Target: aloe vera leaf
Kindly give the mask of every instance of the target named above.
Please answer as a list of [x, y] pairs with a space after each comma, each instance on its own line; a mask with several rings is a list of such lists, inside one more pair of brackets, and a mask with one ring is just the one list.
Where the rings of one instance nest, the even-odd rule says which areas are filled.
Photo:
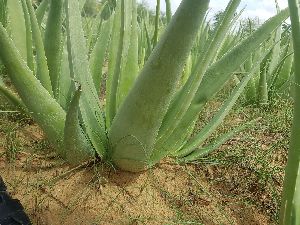
[[104, 158], [106, 157], [106, 150], [108, 147], [108, 143], [105, 128], [105, 124], [100, 104], [98, 97], [89, 68], [87, 47], [86, 46], [86, 40], [83, 33], [81, 17], [81, 13], [79, 9], [79, 2], [77, 1], [66, 0], [65, 3], [66, 18], [67, 22], [67, 35], [69, 59], [70, 73], [74, 78], [75, 82], [79, 82], [82, 88], [82, 92], [80, 100], [80, 110], [84, 128], [98, 155]]
[[131, 27], [130, 44], [129, 46], [128, 53], [126, 57], [126, 62], [123, 69], [121, 79], [120, 77], [119, 90], [119, 97], [118, 104], [120, 105], [124, 100], [131, 88], [138, 74], [138, 69], [139, 71], [138, 64], [138, 30], [137, 17], [137, 12], [136, 1], [134, 0], [132, 2], [133, 7], [132, 8], [132, 18], [131, 25], [127, 27]]
[[26, 39], [23, 37], [26, 37], [26, 29], [25, 24], [24, 15], [21, 2], [20, 0], [9, 0], [7, 1], [8, 21], [8, 27], [7, 29], [10, 35], [14, 42], [14, 44], [20, 53], [22, 57], [26, 62], [27, 59], [27, 52]]
[[147, 43], [147, 48], [146, 57], [147, 57], [149, 56], [151, 52], [152, 46], [149, 33], [146, 23], [144, 23], [145, 32]]
[[36, 14], [37, 21], [39, 26], [41, 26], [42, 22], [48, 7], [50, 0], [43, 0], [39, 5], [36, 10], [35, 12]]
[[[222, 21], [214, 35], [212, 39], [208, 41], [208, 47], [204, 47], [204, 52], [201, 56], [197, 61], [194, 69], [188, 80], [180, 91], [176, 96], [169, 109], [167, 114], [164, 119], [161, 127], [159, 131], [159, 137], [155, 145], [156, 152], [164, 146], [165, 146], [165, 141], [169, 141], [169, 138], [176, 129], [177, 126], [180, 126], [180, 123], [183, 118], [185, 112], [187, 111], [195, 93], [198, 87], [201, 82], [206, 70], [210, 63], [215, 57], [218, 51], [218, 48], [222, 45], [223, 39], [228, 31], [231, 25], [231, 21], [234, 16], [234, 13], [240, 2], [240, 0], [231, 0], [226, 9], [225, 15]], [[178, 137], [174, 142], [175, 144], [180, 138]], [[194, 117], [190, 125], [195, 121]], [[158, 155], [155, 152], [154, 155]]]
[[113, 16], [111, 16], [107, 21], [103, 22], [102, 27], [100, 34], [97, 39], [95, 46], [91, 54], [90, 59], [89, 61], [94, 84], [97, 91], [98, 95], [100, 95], [100, 89], [102, 77], [102, 68], [105, 57], [105, 55], [108, 45], [110, 39]]
[[[133, 15], [133, 10], [136, 6], [136, 1], [129, 0], [128, 4], [125, 4], [124, 30], [123, 43], [121, 62], [120, 72], [118, 82], [116, 100], [116, 110], [118, 109], [121, 103], [124, 98], [122, 98], [126, 93], [126, 83], [124, 82], [132, 76], [136, 77], [137, 76], [137, 72], [133, 70], [131, 75], [130, 71], [128, 74], [128, 68], [131, 64], [132, 63], [136, 63], [138, 66], [138, 58], [133, 59], [136, 61], [132, 61], [132, 52], [134, 45], [138, 45], [138, 37], [135, 41], [135, 43], [131, 43], [134, 22], [132, 21], [134, 20]], [[136, 51], [138, 51], [138, 48], [136, 48]]]
[[207, 10], [209, 1], [187, 0], [183, 0], [171, 22], [140, 73], [134, 85], [125, 99], [118, 112], [112, 124], [109, 135], [112, 145], [112, 159], [115, 164], [122, 169], [130, 171], [140, 171], [147, 167], [155, 141], [159, 127], [166, 112], [177, 83], [180, 78], [185, 62], [191, 49], [201, 23]]
[[156, 3], [156, 8], [155, 23], [155, 28], [152, 41], [153, 43], [153, 47], [155, 47], [158, 41], [159, 30], [159, 26], [160, 12], [160, 0], [157, 0]]
[[[105, 110], [106, 120], [106, 124], [107, 128], [109, 128], [112, 122], [111, 120], [112, 116], [110, 114], [112, 110], [111, 108], [112, 108], [110, 101], [113, 100], [113, 95], [112, 91], [113, 87], [113, 82], [114, 76], [120, 75], [115, 71], [116, 69], [120, 70], [120, 64], [116, 64], [118, 57], [120, 61], [120, 55], [118, 56], [119, 51], [119, 48], [122, 40], [120, 40], [121, 38], [119, 34], [121, 30], [121, 17], [122, 19], [121, 12], [121, 2], [123, 1], [118, 1], [117, 3], [113, 24], [111, 39], [109, 47], [108, 64], [108, 72], [106, 84], [106, 97], [107, 95]], [[115, 80], [116, 83], [119, 80]]]
[[[61, 75], [59, 78], [60, 79], [59, 81], [60, 87], [64, 87], [63, 88], [59, 88], [59, 96], [58, 101], [64, 110], [67, 111], [68, 108], [71, 101], [71, 99], [75, 92], [74, 77], [71, 73], [69, 65], [69, 60], [67, 47], [67, 43], [68, 42], [64, 41], [65, 44], [62, 50], [62, 54]], [[66, 38], [67, 37], [62, 38], [65, 40]]]
[[180, 137], [178, 134], [178, 139], [175, 141], [169, 146], [168, 145], [160, 146], [160, 149], [156, 148], [158, 147], [156, 145], [155, 148], [151, 156], [151, 160], [150, 161], [152, 166], [159, 162], [159, 161], [165, 157], [169, 156], [173, 156], [177, 157], [176, 154], [176, 153], [182, 149], [185, 144], [189, 141], [189, 139], [193, 132], [196, 121], [193, 122], [193, 123], [185, 133], [181, 133]]
[[236, 127], [230, 131], [221, 135], [215, 140], [214, 139], [213, 143], [209, 144], [206, 146], [200, 148], [196, 148], [190, 155], [188, 155], [181, 159], [181, 160], [185, 162], [189, 162], [198, 160], [202, 157], [216, 150], [227, 141], [234, 137], [234, 136], [248, 128], [249, 126], [253, 124], [253, 121], [249, 122], [251, 123], [247, 123]]
[[166, 8], [166, 14], [167, 22], [168, 24], [171, 20], [172, 16], [171, 8], [171, 4], [170, 0], [165, 0]]
[[93, 49], [95, 43], [94, 43], [98, 36], [99, 30], [101, 30], [102, 23], [104, 20], [100, 18], [100, 14], [98, 13], [96, 17], [84, 16], [83, 15], [82, 20], [84, 35], [86, 38], [88, 53], [88, 57], [90, 57], [90, 55]]
[[[299, 217], [300, 213], [300, 179], [298, 178], [296, 182], [296, 188], [294, 196], [293, 206], [292, 221], [292, 225], [295, 225], [300, 223], [300, 215]], [[298, 170], [298, 174], [300, 174], [300, 167]]]
[[255, 51], [259, 48], [260, 44], [269, 38], [269, 34], [279, 26], [289, 15], [288, 9], [285, 9], [275, 16], [271, 18], [267, 21], [247, 38], [244, 40], [225, 55], [218, 61], [209, 67], [205, 74], [201, 83], [189, 108], [176, 128], [173, 133], [166, 141], [164, 145], [169, 146], [172, 150], [172, 143], [176, 142], [180, 138], [181, 134], [186, 132], [190, 128], [205, 105], [225, 84], [232, 76], [232, 75], [247, 58]]
[[61, 74], [62, 49], [63, 45], [62, 38], [62, 34], [63, 12], [63, 1], [61, 0], [60, 1], [50, 0], [50, 7], [46, 27], [44, 38], [44, 43], [45, 53], [49, 70], [49, 74], [51, 82], [52, 89], [55, 99], [58, 99], [59, 93], [59, 78]]
[[[283, 54], [282, 52], [280, 60], [277, 65], [274, 71], [274, 74], [272, 75], [272, 79], [270, 79], [270, 81], [268, 85], [268, 88], [269, 98], [272, 98], [274, 93], [280, 93], [280, 91], [279, 91], [281, 87], [276, 87], [276, 85], [275, 85], [279, 78], [280, 73], [281, 73], [284, 68], [285, 62], [290, 60], [288, 59], [291, 58], [293, 59], [293, 53], [288, 53], [288, 51], [283, 51]], [[288, 74], [288, 75], [282, 83], [284, 84], [288, 79], [290, 74]], [[291, 63], [291, 68], [292, 66], [293, 60]]]
[[[274, 34], [274, 43], [276, 43], [272, 51], [270, 60], [269, 67], [267, 73], [267, 81], [269, 82], [273, 75], [278, 64], [278, 63], [280, 60], [281, 44], [282, 28], [280, 25], [276, 30]], [[279, 6], [277, 0], [276, 3], [277, 13], [281, 12], [280, 11]]]
[[[255, 77], [251, 77], [251, 78], [246, 87], [244, 92], [245, 94], [246, 101], [249, 103], [256, 103], [257, 95], [257, 90], [254, 78]], [[244, 65], [244, 69], [243, 72], [248, 73], [251, 69], [253, 64], [252, 60], [253, 60], [252, 54], [246, 61]]]
[[[96, 43], [99, 38], [99, 37], [101, 34], [103, 35], [101, 31], [103, 27], [101, 26], [109, 20], [110, 21], [112, 21], [111, 16], [110, 16], [106, 19], [103, 18], [102, 15], [109, 5], [108, 0], [101, 5], [99, 7], [99, 11], [96, 17], [95, 18], [91, 18], [92, 24], [91, 31], [91, 35], [88, 36], [87, 40], [89, 52], [89, 60], [91, 56], [91, 55], [94, 50]], [[110, 11], [109, 7], [108, 10]], [[113, 14], [112, 12], [111, 14]]]
[[33, 48], [32, 37], [32, 32], [31, 28], [30, 15], [29, 17], [27, 6], [25, 1], [23, 0], [21, 0], [23, 12], [24, 12], [25, 25], [26, 29], [26, 42], [27, 60], [27, 65], [33, 72], [35, 71], [34, 64]]
[[[123, 68], [127, 62], [128, 59], [127, 58], [129, 52], [131, 37], [132, 30], [133, 12], [133, 8], [136, 7], [136, 3], [131, 0], [130, 0], [126, 2], [127, 4], [124, 5], [124, 34], [123, 41], [122, 62], [121, 67], [123, 71]], [[125, 1], [123, 2], [125, 3]], [[133, 5], [134, 3], [135, 5]]]
[[11, 104], [22, 112], [25, 113], [27, 113], [26, 107], [22, 101], [17, 95], [7, 88], [3, 81], [2, 80], [0, 76], [0, 94], [6, 98]]
[[[102, 4], [97, 6], [99, 11], [96, 17], [91, 19], [92, 21], [91, 34], [88, 38], [88, 41], [87, 41], [89, 48], [88, 48], [90, 53], [89, 57], [90, 59], [91, 54], [95, 47], [97, 41], [102, 33], [101, 31], [103, 23], [107, 23], [109, 20], [111, 26], [113, 11], [110, 7], [110, 5], [109, 1], [106, 1]], [[105, 11], [111, 14], [106, 18], [104, 17]], [[111, 34], [111, 30], [110, 28], [109, 34]]]
[[276, 89], [279, 89], [288, 79], [291, 73], [293, 64], [293, 58], [294, 60], [293, 53], [293, 48], [292, 39], [291, 42], [288, 47], [287, 58], [285, 58], [285, 60], [280, 71], [279, 72], [278, 76], [274, 83]]
[[294, 91], [295, 95], [294, 100], [294, 116], [291, 135], [289, 151], [288, 152], [288, 159], [287, 164], [285, 170], [285, 175], [283, 189], [279, 222], [280, 225], [296, 225], [299, 220], [299, 211], [300, 207], [299, 202], [299, 177], [300, 141], [299, 137], [300, 133], [299, 121], [300, 117], [300, 64], [295, 62], [299, 62], [300, 58], [300, 15], [299, 2], [296, 0], [288, 0], [290, 15], [292, 31], [293, 42], [294, 52], [294, 60], [295, 80]]
[[138, 42], [138, 62], [139, 68], [142, 68], [144, 64], [145, 60], [145, 53], [146, 39], [145, 32], [143, 28], [143, 24], [141, 20], [137, 17], [137, 24]]
[[36, 51], [36, 65], [37, 63], [36, 71], [36, 75], [39, 80], [46, 90], [53, 96], [53, 93], [50, 78], [49, 73], [46, 56], [45, 55], [44, 44], [43, 46], [42, 36], [34, 11], [34, 9], [30, 0], [26, 0], [29, 15], [32, 28], [32, 36]]
[[[87, 46], [90, 46], [87, 44], [91, 43], [89, 42], [91, 35], [92, 37], [92, 25], [94, 22], [94, 18], [92, 19], [88, 17], [85, 13], [85, 10], [83, 10], [82, 13], [83, 14], [82, 19], [82, 25], [83, 27], [84, 35], [86, 38]], [[88, 51], [88, 53], [90, 52], [89, 49], [90, 51], [89, 47], [87, 47]]]
[[[247, 43], [249, 40], [250, 42], [252, 38], [253, 40], [253, 36], [257, 36], [254, 38], [258, 38], [256, 39], [260, 42], [259, 38], [265, 38], [265, 40], [268, 34], [268, 33], [264, 33], [264, 30], [263, 26], [264, 27], [267, 27], [268, 25], [266, 22], [265, 25], [264, 25], [255, 32], [257, 34], [255, 35], [253, 35], [248, 38], [239, 45], [237, 45], [241, 47], [237, 47], [232, 50], [231, 53], [230, 53], [226, 55], [231, 55], [233, 53], [237, 53], [234, 55], [238, 56], [237, 52], [234, 52], [239, 48], [243, 48], [240, 46], [244, 45], [244, 49], [246, 45], [247, 47]], [[282, 16], [287, 13], [287, 10], [283, 11], [281, 13]], [[281, 18], [277, 17], [278, 21], [277, 19], [277, 26], [280, 22], [280, 19]], [[264, 37], [262, 36], [258, 37], [259, 33], [263, 33], [265, 34], [264, 35]], [[272, 20], [276, 23], [276, 15]], [[240, 61], [244, 60], [244, 58], [246, 55], [239, 53], [242, 55], [243, 59]], [[272, 29], [272, 26], [273, 26], [274, 28], [274, 23], [273, 25], [269, 24], [272, 25], [270, 26], [268, 27]], [[259, 44], [258, 42], [256, 46], [259, 46]], [[207, 79], [209, 79], [208, 77], [207, 75]], [[249, 44], [248, 47], [250, 47]], [[242, 50], [242, 49], [238, 49], [240, 50]], [[244, 53], [248, 54], [245, 52], [244, 52]], [[238, 58], [241, 59], [241, 57]], [[233, 61], [236, 62], [236, 60]], [[200, 90], [200, 89], [201, 88], [197, 89]], [[282, 18], [281, 21], [283, 20]], [[256, 48], [258, 47], [253, 47]], [[287, 16], [286, 14], [285, 16]], [[271, 23], [271, 19], [270, 21]]]
[[[225, 54], [233, 47], [238, 43], [233, 42], [233, 46], [229, 46], [227, 42], [230, 42], [230, 39], [233, 39], [232, 33], [236, 33], [235, 32], [236, 27], [233, 26], [237, 23], [235, 22], [238, 21], [244, 10], [242, 10], [238, 13], [235, 13], [233, 19], [231, 20], [231, 24], [230, 24], [228, 29], [229, 31], [224, 35], [223, 40], [220, 45], [218, 49], [215, 54], [215, 56], [211, 64], [215, 62], [221, 57]], [[238, 40], [237, 38], [236, 40]], [[227, 47], [226, 45], [227, 43]]]
[[63, 134], [65, 119], [65, 112], [35, 77], [30, 69], [29, 69], [11, 40], [3, 26], [0, 23], [0, 58], [8, 70], [8, 74], [14, 86], [29, 112], [45, 133], [49, 140], [59, 153], [63, 153]]
[[232, 108], [243, 91], [247, 84], [256, 73], [259, 68], [261, 62], [264, 58], [269, 52], [270, 51], [266, 51], [266, 53], [261, 57], [253, 64], [251, 69], [247, 74], [239, 83], [237, 87], [235, 88], [230, 96], [224, 103], [220, 109], [217, 113], [202, 129], [202, 130], [186, 143], [184, 147], [175, 156], [182, 157], [189, 154], [193, 151], [193, 150], [199, 146], [214, 132], [228, 114]]
[[181, 80], [181, 84], [187, 83], [186, 82], [188, 79], [191, 73], [192, 69], [192, 55], [190, 54], [186, 63], [182, 76]]
[[192, 54], [194, 57], [193, 61], [193, 65], [197, 64], [194, 61], [196, 61], [204, 52], [204, 50], [207, 44], [209, 33], [210, 25], [204, 20], [201, 26], [201, 28], [198, 34], [198, 39], [197, 37], [196, 45], [192, 51]]
[[78, 164], [89, 159], [94, 156], [93, 150], [88, 141], [87, 137], [85, 137], [84, 133], [80, 125], [79, 116], [79, 105], [81, 93], [82, 91], [80, 86], [75, 92], [66, 115], [66, 119], [64, 133], [64, 142], [66, 158], [70, 163], [74, 164]]
[[90, 59], [90, 56], [95, 46], [96, 42], [95, 40], [97, 40], [100, 34], [100, 32], [102, 27], [102, 23], [106, 20], [104, 20], [100, 18], [100, 14], [98, 14], [95, 18], [89, 19], [93, 22], [91, 22], [91, 26], [89, 34], [87, 36], [87, 41], [89, 56], [88, 56]]
[[[253, 76], [248, 83], [248, 84], [245, 90], [245, 96], [247, 103], [253, 104], [256, 103], [257, 99], [257, 88], [256, 84], [255, 79]], [[259, 74], [259, 71], [258, 72]]]
[[169, 137], [179, 124], [185, 113], [188, 109], [197, 90], [201, 82], [206, 70], [216, 55], [220, 46], [222, 45], [223, 39], [231, 25], [231, 21], [237, 8], [240, 3], [240, 0], [231, 0], [226, 8], [225, 15], [221, 23], [212, 39], [204, 53], [203, 57], [200, 57], [193, 71], [188, 80], [180, 91], [176, 98], [172, 103], [164, 119], [161, 127], [159, 131], [159, 137], [157, 143], [158, 149], [162, 146], [165, 140]]
[[111, 124], [115, 116], [117, 108], [117, 98], [118, 86], [121, 73], [121, 67], [123, 52], [124, 45], [125, 25], [125, 0], [121, 0], [121, 24], [119, 32], [119, 37], [118, 48], [116, 57], [115, 66], [114, 72], [112, 78], [110, 93], [108, 97], [109, 98], [108, 102], [107, 100], [108, 114], [106, 114], [106, 118], [108, 119], [109, 124]]
[[264, 105], [268, 104], [268, 97], [269, 99], [268, 92], [267, 74], [267, 68], [265, 65], [260, 74], [260, 76], [258, 90], [258, 100], [260, 105]]

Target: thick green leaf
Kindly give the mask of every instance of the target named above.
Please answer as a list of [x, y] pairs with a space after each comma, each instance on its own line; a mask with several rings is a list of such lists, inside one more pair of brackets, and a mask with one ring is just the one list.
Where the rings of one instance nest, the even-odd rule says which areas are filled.
[[195, 67], [188, 79], [188, 80], [178, 94], [175, 99], [172, 103], [164, 119], [161, 127], [159, 131], [159, 138], [156, 144], [157, 149], [159, 149], [164, 145], [164, 141], [169, 139], [170, 136], [179, 124], [185, 113], [188, 109], [199, 86], [206, 71], [212, 60], [216, 57], [217, 53], [223, 42], [227, 32], [231, 28], [232, 24], [231, 22], [234, 17], [234, 14], [241, 0], [231, 0], [226, 9], [224, 17], [217, 30], [213, 37], [208, 44], [208, 48], [206, 45], [205, 53], [198, 59]]
[[79, 82], [82, 88], [82, 92], [80, 100], [80, 110], [83, 122], [83, 125], [85, 130], [95, 149], [99, 156], [105, 157], [106, 151], [108, 144], [105, 128], [105, 124], [97, 92], [95, 88], [89, 67], [88, 58], [88, 52], [82, 26], [81, 13], [79, 6], [79, 2], [77, 1], [65, 0], [65, 8], [67, 16], [67, 31], [69, 60], [70, 72], [76, 82]]
[[285, 55], [286, 55], [286, 59], [285, 57], [284, 62], [281, 69], [278, 74], [277, 78], [274, 83], [276, 89], [280, 89], [289, 78], [291, 74], [293, 63], [293, 58], [294, 60], [293, 53], [293, 48], [292, 39], [291, 42], [288, 46], [288, 50]]
[[0, 23], [0, 57], [3, 63], [9, 71], [9, 76], [13, 84], [27, 108], [29, 112], [43, 130], [50, 141], [61, 154], [63, 151], [63, 140], [65, 117], [65, 112], [59, 105], [50, 95], [49, 93], [36, 78], [26, 64], [12, 42], [3, 26]]
[[112, 124], [109, 135], [113, 148], [111, 153], [113, 161], [116, 165], [122, 169], [132, 171], [139, 171], [144, 169], [148, 166], [158, 130], [160, 126], [181, 75], [184, 65], [196, 36], [199, 28], [207, 10], [209, 1], [188, 0], [184, 0], [181, 4], [168, 27], [146, 63], [137, 80], [122, 104]]
[[[49, 69], [49, 74], [52, 86], [52, 89], [55, 99], [58, 99], [59, 93], [59, 78], [61, 74], [62, 49], [63, 45], [62, 36], [63, 10], [63, 0], [55, 1], [56, 0], [51, 0], [50, 5], [50, 9], [48, 15], [47, 23], [44, 38], [44, 42], [45, 52]], [[61, 88], [65, 88], [63, 85]]]
[[260, 74], [259, 84], [258, 89], [258, 98], [259, 104], [264, 105], [268, 104], [268, 91], [267, 74], [267, 68], [265, 65], [263, 69], [262, 67], [262, 70]]
[[280, 60], [281, 45], [281, 41], [282, 30], [281, 26], [279, 26], [274, 34], [274, 38], [273, 42], [276, 43], [272, 51], [270, 58], [269, 67], [267, 73], [268, 71], [267, 77], [269, 81], [270, 79], [270, 78], [275, 71], [278, 64]]
[[120, 105], [124, 100], [131, 88], [138, 74], [139, 67], [138, 66], [138, 31], [137, 16], [137, 12], [136, 1], [132, 0], [132, 18], [130, 22], [130, 24], [125, 27], [131, 31], [129, 39], [129, 42], [127, 51], [125, 50], [127, 54], [123, 54], [124, 65], [123, 66], [121, 77], [120, 77], [118, 93], [119, 93], [118, 100], [118, 105]]
[[172, 17], [171, 6], [170, 0], [165, 0], [166, 8], [166, 13], [167, 23], [169, 23], [170, 22]]
[[125, 10], [125, 0], [121, 0], [121, 9], [120, 7], [121, 13], [121, 23], [119, 33], [119, 37], [118, 48], [116, 57], [115, 62], [115, 67], [114, 72], [112, 75], [112, 80], [111, 84], [110, 93], [108, 97], [107, 95], [107, 103], [106, 107], [108, 108], [106, 116], [108, 124], [111, 124], [115, 116], [117, 108], [117, 100], [118, 86], [121, 74], [122, 60], [123, 53], [126, 41], [125, 32], [126, 21]]
[[33, 48], [32, 37], [32, 32], [30, 18], [28, 11], [26, 2], [23, 0], [21, 0], [22, 4], [23, 12], [24, 12], [24, 16], [26, 28], [26, 41], [27, 59], [27, 64], [30, 69], [34, 72], [35, 71], [34, 64]]
[[81, 92], [81, 86], [75, 92], [71, 102], [67, 113], [66, 118], [64, 133], [64, 142], [66, 158], [70, 163], [74, 164], [78, 164], [89, 159], [94, 155], [92, 147], [90, 145], [88, 140], [80, 126], [79, 115], [79, 104]]
[[105, 58], [106, 52], [110, 38], [112, 27], [113, 16], [111, 16], [107, 21], [103, 22], [99, 36], [91, 54], [89, 62], [90, 62], [90, 66], [91, 72], [93, 79], [94, 84], [97, 91], [98, 95], [100, 95], [100, 91], [102, 76], [102, 71], [103, 63]]
[[281, 207], [280, 213], [279, 224], [282, 225], [297, 225], [299, 221], [300, 216], [299, 212], [300, 208], [299, 199], [299, 179], [300, 181], [299, 173], [300, 151], [300, 125], [299, 127], [300, 119], [300, 64], [295, 62], [299, 62], [300, 58], [300, 19], [299, 0], [288, 0], [290, 12], [290, 17], [291, 21], [293, 42], [294, 50], [294, 55], [295, 83], [294, 90], [295, 94], [294, 101], [294, 116], [289, 150], [288, 154], [288, 158], [287, 165], [285, 170], [285, 174]]
[[114, 111], [114, 106], [111, 106], [115, 103], [111, 103], [111, 99], [113, 102], [115, 99], [115, 95], [112, 90], [114, 85], [115, 89], [116, 88], [118, 80], [120, 68], [120, 64], [121, 63], [117, 64], [117, 60], [121, 60], [121, 56], [122, 52], [120, 52], [120, 45], [123, 43], [120, 36], [122, 15], [121, 11], [121, 1], [118, 1], [116, 6], [112, 31], [111, 39], [109, 48], [108, 65], [108, 72], [106, 84], [106, 109], [105, 107], [106, 113], [105, 111], [106, 119], [106, 126], [109, 128], [112, 122], [112, 117], [111, 112]]
[[41, 26], [42, 22], [48, 7], [50, 0], [43, 0], [39, 5], [35, 12], [36, 14], [36, 16], [39, 26]]
[[[267, 50], [252, 66], [252, 67], [248, 74], [242, 79], [238, 85], [233, 91], [229, 98], [225, 101], [223, 105], [218, 111], [214, 117], [210, 120], [208, 124], [203, 127], [201, 131], [188, 141], [185, 145], [178, 153], [174, 154], [175, 155], [179, 157], [182, 157], [191, 153], [199, 146], [203, 144], [203, 143], [216, 129], [222, 122], [224, 119], [228, 114], [232, 108], [243, 91], [247, 84], [256, 73], [260, 66], [261, 61], [262, 61], [269, 52], [271, 50]], [[193, 157], [194, 153], [190, 156]], [[199, 155], [196, 152], [195, 155]]]
[[71, 99], [74, 94], [75, 90], [75, 86], [74, 81], [71, 77], [71, 75], [69, 63], [69, 58], [66, 41], [64, 41], [65, 43], [63, 50], [62, 57], [61, 74], [59, 82], [60, 86], [60, 87], [64, 87], [63, 88], [59, 88], [59, 100], [58, 100], [63, 109], [67, 110], [71, 101]]
[[36, 51], [36, 62], [37, 66], [36, 71], [36, 75], [39, 80], [44, 87], [50, 94], [50, 95], [54, 95], [53, 94], [50, 78], [49, 73], [46, 56], [45, 55], [44, 45], [43, 43], [42, 36], [37, 20], [31, 0], [26, 0], [28, 10], [30, 18], [30, 20], [32, 28], [32, 36]]
[[153, 43], [153, 47], [155, 47], [158, 41], [159, 31], [159, 26], [160, 12], [161, 14], [160, 9], [160, 0], [156, 0], [156, 8], [155, 23], [155, 28], [153, 37], [152, 41]]
[[3, 81], [2, 80], [0, 76], [0, 95], [4, 96], [11, 104], [19, 110], [24, 113], [27, 113], [26, 107], [22, 101], [17, 95], [7, 88]]
[[26, 29], [25, 24], [24, 15], [21, 2], [20, 0], [8, 0], [7, 2], [8, 18], [8, 22], [9, 24], [7, 29], [9, 32], [10, 36], [13, 40], [16, 47], [25, 61], [27, 60], [27, 56], [26, 39], [23, 37], [26, 37]]

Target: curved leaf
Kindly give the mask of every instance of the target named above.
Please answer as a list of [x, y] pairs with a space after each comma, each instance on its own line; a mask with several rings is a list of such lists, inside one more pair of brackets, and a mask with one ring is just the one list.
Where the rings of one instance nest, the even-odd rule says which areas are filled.
[[184, 0], [181, 4], [168, 27], [143, 68], [134, 85], [125, 99], [118, 112], [112, 124], [109, 135], [112, 145], [112, 158], [114, 163], [122, 169], [133, 171], [139, 171], [145, 169], [148, 165], [159, 127], [166, 112], [177, 83], [180, 78], [184, 65], [197, 34], [199, 28], [207, 10], [209, 1], [188, 0]]
[[95, 88], [89, 67], [86, 42], [82, 26], [81, 14], [78, 1], [66, 0], [65, 3], [65, 8], [67, 16], [67, 30], [69, 62], [70, 70], [74, 77], [74, 80], [80, 84], [82, 88], [82, 94], [80, 100], [80, 110], [83, 122], [83, 125], [85, 130], [95, 149], [99, 156], [105, 157], [108, 144], [105, 128], [105, 124], [97, 92]]
[[36, 78], [26, 64], [12, 42], [3, 26], [0, 23], [0, 58], [8, 70], [8, 74], [13, 84], [27, 108], [29, 112], [45, 133], [51, 142], [61, 154], [63, 150], [63, 140], [65, 117], [65, 112], [55, 100], [51, 97], [49, 93]]
[[75, 92], [71, 102], [67, 113], [66, 118], [64, 133], [64, 142], [66, 159], [73, 164], [78, 164], [91, 158], [94, 154], [92, 148], [89, 143], [83, 132], [82, 128], [80, 127], [79, 116], [79, 102], [81, 93], [82, 91], [80, 86]]
[[55, 99], [58, 99], [59, 91], [59, 78], [61, 74], [62, 49], [63, 45], [62, 36], [63, 10], [63, 0], [56, 1], [52, 0], [50, 3], [50, 10], [49, 10], [47, 23], [44, 38], [44, 43], [45, 53], [49, 70], [49, 74], [51, 82], [53, 92]]
[[44, 45], [42, 40], [42, 36], [34, 11], [31, 0], [26, 0], [28, 10], [30, 18], [30, 20], [32, 28], [32, 35], [35, 46], [36, 52], [36, 60], [37, 66], [36, 71], [36, 75], [39, 80], [44, 87], [50, 94], [50, 95], [54, 95], [53, 94], [50, 78], [49, 73], [46, 56], [45, 54]]
[[207, 70], [191, 104], [178, 125], [169, 138], [164, 140], [164, 144], [160, 144], [157, 148], [158, 150], [160, 145], [161, 146], [165, 145], [170, 147], [171, 150], [173, 145], [172, 143], [176, 143], [180, 138], [182, 133], [185, 133], [193, 124], [197, 118], [198, 115], [205, 105], [225, 84], [232, 76], [232, 75], [248, 58], [255, 50], [259, 48], [261, 43], [262, 43], [269, 38], [270, 33], [276, 29], [289, 15], [288, 9], [285, 9], [275, 16], [271, 18], [267, 21], [259, 28], [248, 37], [230, 51], [219, 60], [212, 65]]

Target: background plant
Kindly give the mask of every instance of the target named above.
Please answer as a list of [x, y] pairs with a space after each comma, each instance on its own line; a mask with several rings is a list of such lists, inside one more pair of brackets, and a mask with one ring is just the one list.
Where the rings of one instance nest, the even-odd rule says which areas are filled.
[[[293, 49], [291, 33], [291, 28], [289, 24], [283, 22], [282, 26], [278, 27], [273, 33], [264, 43], [259, 50], [252, 54], [240, 68], [240, 71], [237, 71], [233, 79], [234, 83], [239, 83], [243, 76], [251, 70], [254, 61], [261, 56], [260, 51], [264, 51], [269, 48], [271, 48], [271, 50], [267, 56], [263, 59], [255, 75], [250, 80], [243, 94], [243, 100], [244, 104], [265, 105], [270, 103], [274, 103], [276, 98], [281, 97], [292, 97], [293, 85], [292, 79], [294, 71], [293, 66]], [[242, 39], [246, 38], [259, 27], [260, 23], [259, 18], [248, 18], [246, 19], [240, 19], [239, 26], [228, 35], [227, 39], [220, 53], [221, 56], [227, 51], [235, 45], [239, 43]], [[213, 30], [219, 24], [221, 19], [224, 15], [224, 11], [219, 11], [214, 17], [212, 26], [210, 30]], [[277, 1], [275, 1], [278, 13], [280, 11], [279, 6]]]
[[[278, 28], [264, 44], [259, 51], [263, 51], [271, 46], [272, 49], [269, 54], [265, 57], [257, 71], [256, 75], [252, 77], [252, 78], [247, 87], [244, 95], [246, 103], [250, 104], [254, 104], [265, 105], [273, 101], [277, 97], [284, 94], [287, 96], [291, 96], [291, 88], [292, 84], [291, 79], [293, 76], [293, 48], [290, 30], [290, 26], [283, 26]], [[250, 69], [254, 59], [260, 56], [260, 54], [258, 51], [249, 58], [241, 68], [241, 74], [245, 73]], [[250, 19], [248, 23], [253, 23]], [[254, 25], [248, 25], [250, 27], [254, 27]], [[250, 28], [250, 33], [253, 32]], [[236, 77], [237, 81], [238, 83], [238, 77]]]

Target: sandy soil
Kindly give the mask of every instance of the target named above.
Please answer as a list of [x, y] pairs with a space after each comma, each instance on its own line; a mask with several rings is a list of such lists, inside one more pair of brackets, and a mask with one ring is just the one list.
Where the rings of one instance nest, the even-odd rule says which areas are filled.
[[[219, 170], [212, 166], [181, 166], [170, 160], [166, 160], [156, 167], [146, 172], [138, 174], [132, 174], [115, 170], [109, 165], [89, 163], [76, 168], [71, 168], [65, 163], [44, 149], [42, 132], [34, 125], [26, 125], [17, 131], [15, 137], [22, 145], [21, 151], [15, 154], [14, 160], [8, 160], [7, 155], [8, 149], [6, 133], [0, 133], [0, 174], [7, 183], [10, 193], [21, 201], [34, 224], [42, 225], [77, 224], [196, 224], [212, 225], [217, 224], [257, 225], [272, 224], [269, 217], [263, 213], [259, 207], [238, 200], [235, 196], [239, 194], [237, 188], [228, 186], [228, 183], [215, 182], [220, 175]], [[228, 179], [232, 178], [228, 171]]]

